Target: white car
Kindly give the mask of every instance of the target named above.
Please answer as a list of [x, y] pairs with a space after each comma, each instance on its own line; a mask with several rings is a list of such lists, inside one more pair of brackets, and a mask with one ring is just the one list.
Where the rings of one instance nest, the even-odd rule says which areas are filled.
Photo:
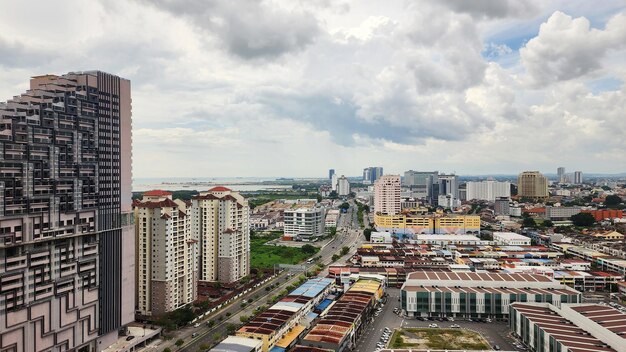
[[432, 323], [434, 324], [429, 324], [429, 328], [438, 328], [438, 324], [436, 324]]

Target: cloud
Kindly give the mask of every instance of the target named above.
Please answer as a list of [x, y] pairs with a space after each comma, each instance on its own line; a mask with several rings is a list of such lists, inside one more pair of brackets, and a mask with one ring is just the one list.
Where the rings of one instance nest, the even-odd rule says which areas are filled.
[[272, 59], [288, 53], [300, 51], [312, 43], [320, 30], [317, 20], [311, 12], [296, 10], [288, 10], [261, 0], [246, 0], [237, 2], [213, 0], [204, 1], [194, 0], [175, 1], [171, 0], [145, 1], [176, 16], [181, 16], [188, 19], [206, 35], [215, 35], [231, 54], [243, 59]]
[[526, 17], [537, 13], [538, 9], [537, 5], [533, 1], [499, 0], [495, 1], [491, 0], [473, 0], [469, 1], [465, 0], [448, 0], [439, 2], [444, 6], [446, 6], [456, 12], [469, 14], [473, 17], [478, 18], [495, 18], [518, 17]]
[[558, 11], [553, 13], [547, 21], [541, 25], [538, 35], [527, 43], [520, 51], [521, 61], [526, 71], [526, 79], [529, 84], [535, 87], [542, 87], [558, 81], [565, 81], [585, 76], [602, 68], [602, 61], [609, 51], [623, 49], [626, 45], [626, 15], [620, 13], [614, 16], [608, 21], [604, 30], [591, 28], [589, 20], [584, 17], [573, 18], [566, 14]]

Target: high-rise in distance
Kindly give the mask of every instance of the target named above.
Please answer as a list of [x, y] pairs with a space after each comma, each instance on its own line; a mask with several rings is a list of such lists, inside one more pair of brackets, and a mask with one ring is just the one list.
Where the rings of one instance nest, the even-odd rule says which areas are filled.
[[399, 175], [384, 175], [374, 183], [374, 210], [375, 214], [395, 215], [401, 212], [401, 179]]
[[548, 192], [548, 179], [544, 175], [537, 171], [526, 171], [519, 174], [518, 179], [518, 196], [530, 198], [535, 199], [547, 199], [549, 195]]
[[131, 81], [99, 71], [33, 77], [26, 92], [0, 105], [0, 181], [0, 351], [101, 350], [117, 340], [119, 330], [134, 319], [135, 303], [135, 241], [131, 203]]

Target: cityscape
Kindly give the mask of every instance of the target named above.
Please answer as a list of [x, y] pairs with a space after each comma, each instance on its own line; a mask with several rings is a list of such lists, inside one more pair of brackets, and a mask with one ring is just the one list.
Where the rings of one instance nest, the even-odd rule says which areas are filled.
[[0, 352], [442, 352], [447, 351], [626, 352], [626, 69], [626, 2], [478, 0], [424, 0], [393, 3], [342, 1], [147, 1], [41, 2], [30, 0], [3, 5], [0, 26]]

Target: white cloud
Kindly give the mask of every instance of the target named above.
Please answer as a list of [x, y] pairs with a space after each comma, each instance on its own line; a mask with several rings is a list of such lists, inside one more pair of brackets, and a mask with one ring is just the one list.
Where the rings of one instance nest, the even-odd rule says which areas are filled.
[[608, 21], [604, 30], [591, 28], [589, 20], [584, 17], [574, 18], [557, 10], [546, 22], [541, 25], [538, 36], [529, 41], [520, 51], [521, 59], [526, 70], [528, 82], [532, 85], [540, 87], [559, 81], [569, 80], [584, 76], [602, 68], [602, 60], [609, 50], [622, 50], [626, 45], [626, 16], [622, 13], [617, 14]]
[[[232, 2], [214, 0], [75, 2], [61, 0], [54, 5], [38, 7], [28, 1], [12, 3], [6, 11], [0, 12], [0, 92], [4, 100], [26, 89], [31, 75], [101, 68], [132, 80], [135, 176], [323, 176], [327, 168], [334, 167], [347, 175], [356, 175], [364, 166], [376, 164], [395, 174], [410, 168], [455, 171], [462, 173], [515, 173], [523, 169], [553, 170], [557, 163], [585, 171], [623, 171], [626, 128], [626, 99], [623, 83], [619, 89], [601, 82], [626, 80], [624, 18], [619, 9], [602, 7], [597, 11], [580, 1], [568, 2], [563, 14], [553, 11], [565, 6], [563, 2], [471, 1], [422, 0], [418, 2], [249, 0]], [[515, 50], [516, 28], [524, 28], [527, 44], [520, 52]], [[573, 8], [585, 9], [574, 18], [564, 14]]]

